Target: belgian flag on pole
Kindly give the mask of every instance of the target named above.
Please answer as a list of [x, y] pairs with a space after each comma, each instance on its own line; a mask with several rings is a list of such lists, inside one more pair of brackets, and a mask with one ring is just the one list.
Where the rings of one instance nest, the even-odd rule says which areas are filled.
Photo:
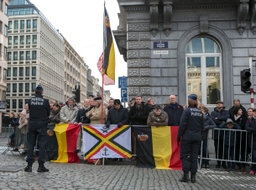
[[181, 170], [182, 166], [180, 159], [180, 150], [177, 144], [177, 140], [178, 126], [171, 127], [169, 126], [158, 126], [160, 127], [153, 126], [149, 127], [137, 126], [133, 128], [136, 135], [136, 145], [137, 163], [137, 167], [149, 168], [164, 169]]

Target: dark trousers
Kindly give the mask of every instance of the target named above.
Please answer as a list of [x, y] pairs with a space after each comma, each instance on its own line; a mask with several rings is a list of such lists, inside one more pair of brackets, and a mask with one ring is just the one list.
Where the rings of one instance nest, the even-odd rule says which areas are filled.
[[[203, 154], [201, 155], [205, 158], [209, 158], [209, 154], [208, 149], [207, 139], [203, 139], [203, 150], [202, 148]], [[205, 165], [203, 164], [208, 165], [209, 165], [209, 160], [203, 159], [202, 159], [202, 164]]]
[[[256, 149], [252, 149], [252, 162], [255, 162], [256, 163]], [[256, 164], [253, 164], [252, 163], [251, 170], [252, 170], [256, 172]]]
[[190, 141], [182, 140], [180, 148], [180, 158], [182, 162], [182, 169], [184, 173], [188, 173], [189, 171], [194, 174], [197, 172], [197, 168], [198, 152], [200, 145], [200, 140], [198, 141]]
[[[226, 145], [225, 146], [225, 154], [227, 159], [230, 160], [235, 160], [235, 148], [237, 147]], [[227, 165], [227, 166], [229, 169], [233, 169], [234, 171], [235, 167], [235, 162], [229, 162], [228, 160]]]
[[[216, 157], [218, 159], [224, 159], [226, 158], [225, 153], [225, 145], [223, 143], [223, 139], [218, 140], [220, 141], [216, 140], [214, 140], [214, 144]], [[222, 164], [221, 163], [221, 161], [217, 161], [218, 164]], [[225, 162], [222, 163], [223, 164], [225, 164]]]
[[12, 145], [13, 144], [15, 140], [16, 127], [15, 129], [14, 127], [14, 130], [9, 137], [11, 140]]
[[36, 145], [36, 141], [38, 141], [39, 149], [39, 154], [38, 163], [40, 164], [45, 162], [46, 156], [46, 152], [45, 148], [47, 143], [47, 137], [48, 139], [47, 132], [47, 126], [39, 128], [33, 126], [29, 126], [29, 129], [27, 135], [28, 150], [27, 157], [27, 162], [32, 164], [35, 160], [34, 152], [34, 148]]
[[[245, 161], [247, 156], [246, 155], [246, 148], [247, 150], [246, 143], [246, 137], [244, 132], [236, 132], [236, 146], [235, 159], [239, 161]], [[235, 163], [240, 167], [245, 168], [246, 164], [244, 163]]]

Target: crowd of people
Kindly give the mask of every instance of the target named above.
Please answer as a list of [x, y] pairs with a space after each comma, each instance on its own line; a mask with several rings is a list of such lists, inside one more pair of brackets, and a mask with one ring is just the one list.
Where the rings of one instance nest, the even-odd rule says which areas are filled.
[[[232, 162], [220, 161], [223, 159], [232, 158], [243, 161], [247, 159], [245, 154], [250, 148], [245, 145], [253, 145], [252, 150], [252, 161], [256, 163], [256, 109], [250, 108], [246, 110], [240, 103], [239, 99], [235, 99], [233, 106], [227, 111], [224, 105], [224, 102], [220, 100], [216, 102], [216, 106], [210, 114], [208, 108], [197, 100], [197, 96], [193, 94], [188, 97], [188, 106], [178, 104], [175, 95], [170, 95], [168, 104], [158, 105], [154, 105], [154, 98], [149, 98], [145, 103], [142, 96], [138, 95], [129, 102], [128, 108], [124, 108], [119, 99], [110, 99], [108, 106], [103, 103], [101, 97], [88, 96], [85, 100], [82, 108], [79, 109], [74, 98], [70, 97], [65, 104], [61, 104], [54, 100], [49, 101], [43, 98], [43, 88], [39, 84], [35, 91], [35, 97], [31, 98], [20, 115], [11, 111], [9, 115], [11, 119], [10, 125], [14, 128], [7, 145], [14, 147], [15, 150], [25, 150], [22, 152], [27, 153], [27, 159], [28, 165], [24, 170], [29, 172], [32, 171], [32, 165], [35, 159], [33, 151], [36, 144], [36, 139], [38, 138], [39, 149], [38, 158], [39, 165], [38, 172], [45, 172], [50, 171], [43, 166], [45, 156], [44, 149], [46, 145], [46, 135], [54, 135], [54, 125], [58, 123], [72, 123], [80, 125], [85, 124], [105, 124], [105, 128], [109, 128], [112, 123], [120, 127], [126, 125], [171, 126], [179, 126], [179, 131], [177, 141], [180, 146], [181, 159], [183, 166], [184, 176], [179, 180], [183, 182], [188, 181], [188, 173], [191, 172], [191, 181], [195, 182], [195, 176], [197, 169], [197, 160], [200, 149], [200, 142], [203, 141], [203, 157], [207, 158], [208, 154], [207, 144], [208, 134], [210, 129], [221, 128], [232, 129], [229, 133], [221, 130], [214, 130], [213, 135], [216, 158], [218, 159], [216, 168], [222, 167], [230, 171], [234, 171], [236, 166], [241, 171], [245, 171], [246, 164]], [[253, 143], [247, 142], [244, 133], [240, 134], [241, 138], [235, 138], [240, 133], [232, 133], [236, 129], [246, 130], [254, 134]], [[132, 160], [136, 160], [136, 137], [132, 129], [132, 149], [133, 155]], [[81, 149], [81, 139], [82, 133], [80, 131], [74, 152], [78, 153]], [[209, 168], [209, 159], [203, 159], [202, 162], [202, 167]], [[250, 174], [255, 174], [256, 170], [256, 166], [252, 164]], [[236, 151], [228, 151], [230, 146], [234, 146]]]

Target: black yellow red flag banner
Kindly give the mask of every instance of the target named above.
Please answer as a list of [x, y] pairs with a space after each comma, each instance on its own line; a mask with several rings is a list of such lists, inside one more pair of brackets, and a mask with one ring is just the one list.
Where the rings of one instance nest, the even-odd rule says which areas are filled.
[[69, 163], [80, 163], [80, 160], [76, 152], [74, 152], [76, 149], [76, 144], [78, 136], [78, 134], [80, 130], [80, 126], [76, 124], [56, 124], [54, 128], [54, 131], [57, 139], [58, 145], [58, 157], [56, 160], [52, 160], [52, 162]]
[[180, 159], [180, 150], [177, 144], [177, 140], [178, 126], [158, 126], [160, 127], [153, 126], [149, 127], [141, 126], [137, 126], [133, 128], [136, 135], [136, 145], [137, 163], [137, 167], [164, 169], [181, 170], [182, 165]]

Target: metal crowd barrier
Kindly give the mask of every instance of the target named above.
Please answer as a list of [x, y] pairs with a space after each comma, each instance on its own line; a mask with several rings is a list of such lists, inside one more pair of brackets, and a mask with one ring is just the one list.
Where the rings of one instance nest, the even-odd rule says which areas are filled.
[[245, 130], [221, 128], [212, 129], [212, 134], [209, 129], [209, 136], [213, 136], [207, 138], [207, 146], [204, 152], [203, 141], [202, 139], [201, 143], [198, 167], [201, 168], [203, 160], [214, 161], [219, 161], [223, 163], [228, 162], [238, 164], [244, 164], [244, 166], [247, 164], [251, 165], [252, 164], [256, 164], [252, 159], [253, 148], [254, 134]]
[[5, 138], [10, 137], [8, 136], [12, 133], [13, 129], [12, 127], [8, 126], [2, 126], [1, 130], [3, 131], [0, 133], [0, 138]]

